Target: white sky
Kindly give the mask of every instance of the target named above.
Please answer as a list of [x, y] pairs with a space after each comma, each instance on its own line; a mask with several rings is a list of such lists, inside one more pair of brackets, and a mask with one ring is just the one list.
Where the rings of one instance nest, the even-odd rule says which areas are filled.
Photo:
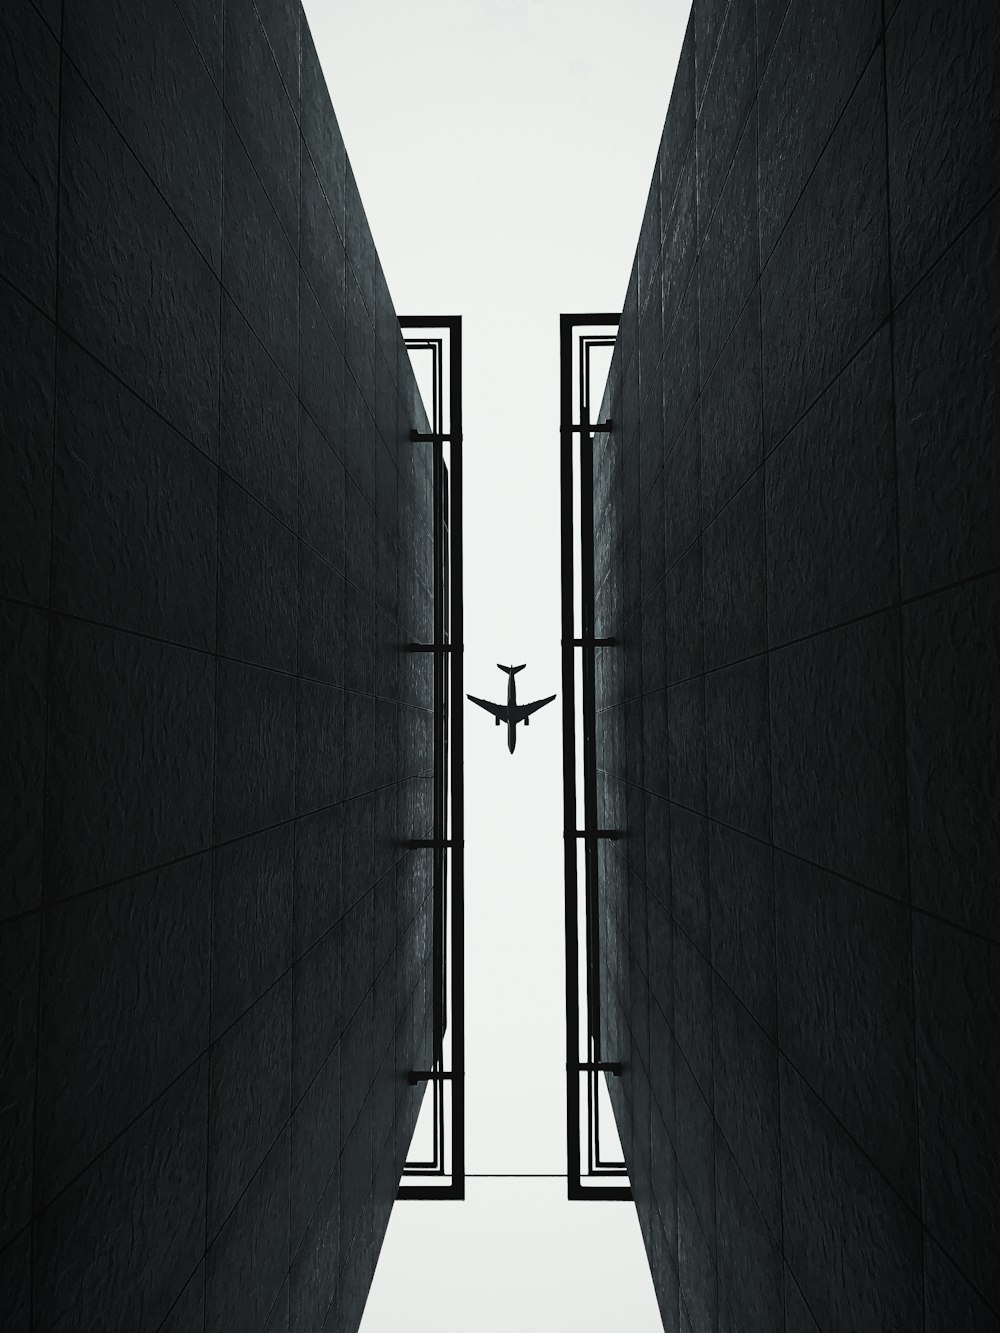
[[[688, 12], [688, 0], [305, 0], [305, 7], [397, 312], [464, 316], [466, 690], [503, 700], [507, 683], [496, 662], [529, 664], [517, 678], [519, 699], [559, 692], [558, 315], [564, 311], [621, 309]], [[466, 896], [467, 1168], [469, 1172], [565, 1172], [561, 790], [561, 724], [558, 701], [520, 729], [514, 757], [487, 713], [466, 705]], [[654, 1333], [661, 1328], [632, 1204], [567, 1204], [564, 1181], [469, 1181], [467, 1203], [402, 1202], [394, 1208], [361, 1333], [562, 1329]]]

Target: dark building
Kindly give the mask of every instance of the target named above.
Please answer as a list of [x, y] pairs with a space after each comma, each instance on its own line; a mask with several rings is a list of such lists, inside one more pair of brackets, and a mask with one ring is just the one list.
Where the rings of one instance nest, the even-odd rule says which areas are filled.
[[604, 1057], [624, 1063], [624, 1077], [608, 1079], [666, 1330], [814, 1333], [982, 1333], [1000, 1328], [1000, 1078], [1000, 854], [996, 692], [1000, 663], [997, 385], [1000, 381], [1000, 22], [992, 0], [789, 0], [695, 0], [638, 243], [602, 415], [614, 429], [595, 438], [595, 602], [596, 676], [600, 825], [627, 835], [600, 843]]
[[[10, 0], [0, 15], [0, 619], [0, 1323], [5, 1333], [357, 1330], [422, 1094], [407, 1076], [431, 1068], [447, 996], [436, 968], [445, 716], [441, 458], [425, 413], [307, 26], [295, 0]], [[705, 1333], [998, 1333], [1000, 930], [996, 685], [1000, 671], [997, 387], [1000, 358], [1000, 25], [993, 0], [695, 0], [619, 329], [594, 455], [594, 585], [593, 650], [595, 818], [584, 832], [597, 869], [600, 1046], [666, 1330]]]
[[432, 661], [397, 646], [431, 639], [432, 455], [409, 434], [429, 427], [301, 7], [244, 0], [12, 0], [0, 16], [0, 259], [2, 426], [0, 525], [2, 796], [0, 923], [0, 1323], [4, 1330], [354, 1330], [358, 1325], [422, 1092], [403, 1075], [429, 1062], [430, 852], [405, 847], [430, 832], [432, 780]]

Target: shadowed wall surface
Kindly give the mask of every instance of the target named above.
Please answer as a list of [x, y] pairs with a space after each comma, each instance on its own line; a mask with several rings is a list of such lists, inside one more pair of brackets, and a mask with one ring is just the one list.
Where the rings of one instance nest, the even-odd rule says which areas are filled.
[[1000, 26], [994, 4], [917, 0], [696, 0], [672, 93], [603, 409], [615, 428], [595, 441], [597, 635], [617, 639], [597, 660], [601, 827], [627, 830], [623, 841], [602, 843], [604, 1058], [626, 1060], [626, 1077], [609, 1081], [666, 1328], [751, 1333], [906, 1329], [995, 1331], [999, 1325], [996, 1033], [1000, 1022], [996, 720], [999, 566], [996, 366], [1000, 363], [1000, 154], [996, 129]]
[[0, 1308], [4, 1330], [352, 1330], [358, 1325], [419, 1103], [403, 1071], [429, 1064], [430, 852], [405, 845], [431, 832], [431, 664], [397, 645], [432, 638], [430, 453], [409, 443], [410, 427], [429, 428], [307, 26], [295, 1], [14, 0], [0, 18], [2, 398], [0, 525], [2, 780], [0, 1204]]

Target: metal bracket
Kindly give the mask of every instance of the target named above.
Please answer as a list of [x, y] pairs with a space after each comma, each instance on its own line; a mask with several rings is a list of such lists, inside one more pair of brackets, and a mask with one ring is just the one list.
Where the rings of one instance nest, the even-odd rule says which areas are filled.
[[592, 434], [597, 433], [608, 433], [612, 431], [613, 427], [613, 420], [610, 418], [602, 423], [587, 423], [573, 424], [567, 429], [574, 433], [587, 432]]
[[424, 442], [431, 443], [451, 441], [453, 438], [452, 432], [420, 432], [415, 428], [411, 428], [410, 435], [411, 442]]

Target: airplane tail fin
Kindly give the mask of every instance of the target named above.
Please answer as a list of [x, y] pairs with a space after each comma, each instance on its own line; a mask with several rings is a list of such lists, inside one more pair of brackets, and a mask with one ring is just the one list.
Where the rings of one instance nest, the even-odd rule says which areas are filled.
[[523, 670], [526, 664], [523, 664], [515, 666], [506, 666], [498, 663], [497, 665], [499, 669], [511, 675], [513, 675], [522, 670]]

